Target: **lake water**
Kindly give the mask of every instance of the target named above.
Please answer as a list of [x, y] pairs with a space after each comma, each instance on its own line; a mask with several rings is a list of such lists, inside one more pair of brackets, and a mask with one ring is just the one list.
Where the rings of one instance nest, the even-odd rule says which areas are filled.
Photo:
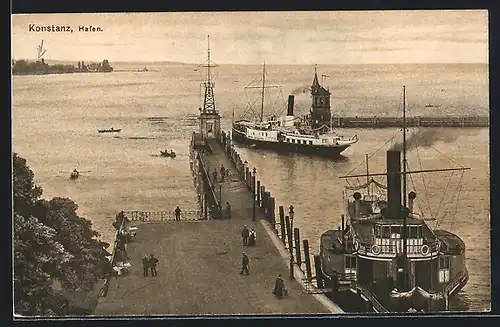
[[[111, 242], [115, 233], [111, 224], [117, 212], [124, 210], [172, 210], [177, 204], [188, 211], [198, 206], [189, 165], [188, 149], [191, 133], [198, 130], [197, 115], [201, 103], [200, 86], [203, 76], [191, 65], [148, 65], [154, 72], [115, 72], [108, 74], [77, 74], [34, 76], [13, 76], [13, 151], [26, 158], [35, 175], [36, 183], [44, 189], [44, 197], [69, 197], [79, 205], [79, 214], [91, 220], [106, 241]], [[409, 189], [417, 192], [416, 208], [437, 220], [429, 224], [457, 233], [467, 245], [467, 263], [470, 275], [469, 283], [452, 303], [453, 309], [477, 311], [490, 310], [490, 288], [489, 137], [488, 128], [473, 129], [444, 129], [431, 147], [413, 149], [408, 154], [409, 169], [455, 168], [459, 165], [472, 168], [464, 172], [444, 172], [413, 176], [408, 181]], [[401, 116], [402, 84], [407, 85], [407, 115], [488, 115], [488, 65], [436, 65], [321, 66], [318, 73], [330, 76], [324, 81], [331, 91], [332, 113], [340, 115]], [[337, 161], [296, 155], [280, 156], [275, 153], [240, 147], [239, 152], [257, 171], [258, 178], [275, 197], [277, 205], [294, 205], [296, 212], [294, 226], [301, 228], [301, 237], [309, 239], [313, 253], [319, 250], [318, 240], [321, 232], [339, 226], [342, 209], [342, 189], [346, 181], [338, 177], [350, 173], [365, 173], [365, 154], [370, 154], [370, 171], [385, 171], [385, 151], [401, 136], [397, 129], [372, 130], [368, 129], [348, 129], [338, 131], [347, 136], [357, 134], [360, 141], [344, 152], [345, 158]], [[262, 68], [257, 66], [237, 66], [225, 65], [215, 70], [215, 91], [216, 105], [222, 116], [222, 128], [228, 131], [234, 113], [237, 118], [253, 105], [259, 105], [257, 94], [243, 87], [255, 80], [252, 85], [258, 85]], [[269, 93], [267, 99], [284, 112], [287, 94], [295, 94], [295, 115], [307, 114], [310, 104], [309, 90], [314, 72], [311, 66], [271, 66], [267, 67], [268, 81], [282, 86], [281, 93]], [[165, 147], [178, 153], [175, 159], [156, 157]], [[120, 134], [99, 134], [96, 130], [111, 127], [123, 129]], [[69, 173], [76, 168], [86, 172], [77, 180], [69, 180]], [[115, 65], [116, 70], [141, 69], [143, 65]], [[440, 107], [425, 108], [430, 103]]]

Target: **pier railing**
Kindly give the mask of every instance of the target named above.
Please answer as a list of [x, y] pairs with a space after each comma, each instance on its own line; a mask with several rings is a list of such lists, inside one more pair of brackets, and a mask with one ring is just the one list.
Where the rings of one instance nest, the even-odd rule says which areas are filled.
[[[124, 215], [131, 221], [151, 222], [155, 222], [170, 221], [175, 220], [175, 213], [172, 211], [124, 211]], [[199, 220], [203, 219], [202, 212], [203, 211], [195, 209], [197, 210], [182, 210], [180, 216], [180, 220]]]

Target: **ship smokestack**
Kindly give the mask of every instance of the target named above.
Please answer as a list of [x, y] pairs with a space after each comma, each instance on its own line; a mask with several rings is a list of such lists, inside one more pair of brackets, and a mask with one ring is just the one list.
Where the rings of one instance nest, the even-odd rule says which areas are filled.
[[354, 204], [354, 214], [355, 218], [360, 218], [361, 214], [361, 195], [359, 192], [355, 192], [353, 195], [354, 199], [355, 199]]
[[386, 210], [386, 217], [394, 219], [400, 218], [401, 208], [401, 168], [401, 155], [400, 151], [393, 150], [389, 150], [387, 153], [387, 194], [388, 206]]
[[408, 208], [410, 213], [414, 213], [413, 212], [414, 199], [416, 198], [416, 193], [412, 191], [408, 195]]
[[288, 100], [288, 107], [287, 116], [292, 116], [294, 115], [293, 111], [294, 107], [294, 95], [289, 95]]

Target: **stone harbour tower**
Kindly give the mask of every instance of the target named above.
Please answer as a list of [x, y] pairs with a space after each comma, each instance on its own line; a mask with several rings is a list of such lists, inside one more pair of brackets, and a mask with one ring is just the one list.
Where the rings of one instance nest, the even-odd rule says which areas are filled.
[[[314, 77], [311, 88], [312, 104], [310, 112], [310, 116], [311, 124], [312, 128], [319, 128], [325, 125], [329, 126], [331, 120], [330, 91], [322, 86], [319, 82], [317, 72], [317, 68], [315, 65], [315, 72]], [[328, 76], [322, 74], [322, 78]]]

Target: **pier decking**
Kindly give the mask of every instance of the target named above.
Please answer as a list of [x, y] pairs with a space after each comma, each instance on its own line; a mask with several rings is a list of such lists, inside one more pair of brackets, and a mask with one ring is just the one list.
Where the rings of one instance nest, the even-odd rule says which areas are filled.
[[[231, 161], [227, 151], [218, 140], [211, 139], [206, 141], [207, 149], [198, 157], [206, 173], [210, 191], [202, 197], [202, 202], [207, 203], [207, 195], [216, 203], [222, 203], [222, 209], [227, 200], [231, 205], [231, 219], [189, 219], [178, 221], [164, 219], [141, 222], [134, 220], [131, 224], [138, 227], [135, 239], [128, 244], [127, 251], [132, 266], [127, 274], [110, 278], [106, 296], [101, 297], [94, 314], [99, 315], [144, 315], [269, 314], [314, 314], [343, 313], [341, 309], [321, 294], [306, 291], [302, 285], [304, 277], [297, 265], [293, 267], [297, 279], [290, 279], [290, 269], [287, 251], [274, 231], [274, 227], [259, 207], [255, 212], [252, 196], [246, 183]], [[140, 259], [147, 254], [154, 254], [159, 260], [157, 277], [144, 277]], [[280, 272], [290, 295], [279, 300], [272, 293], [276, 277]], [[244, 225], [257, 232], [257, 246], [249, 247], [242, 244], [241, 231]], [[215, 169], [219, 170], [223, 164], [229, 174], [223, 182], [215, 182], [210, 173]], [[246, 252], [250, 260], [250, 275], [240, 275], [242, 252]], [[205, 218], [203, 211], [200, 218]]]

